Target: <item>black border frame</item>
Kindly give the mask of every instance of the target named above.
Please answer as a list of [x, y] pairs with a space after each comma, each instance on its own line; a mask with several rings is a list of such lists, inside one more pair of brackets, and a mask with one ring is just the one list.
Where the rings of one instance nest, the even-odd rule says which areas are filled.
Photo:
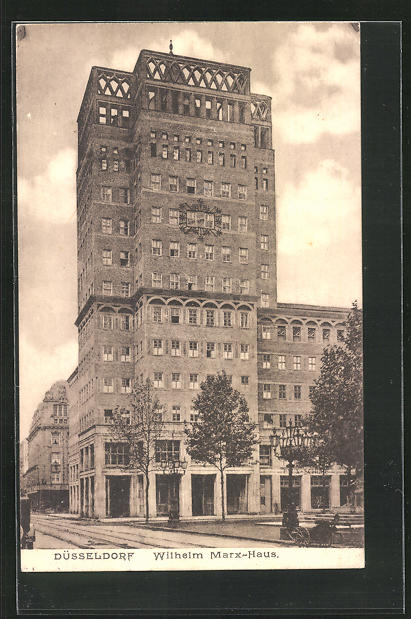
[[[19, 612], [15, 605], [15, 518], [10, 506], [15, 504], [14, 481], [14, 422], [13, 418], [14, 376], [13, 358], [18, 324], [13, 308], [14, 277], [17, 261], [12, 240], [17, 225], [11, 211], [13, 170], [11, 140], [14, 129], [9, 112], [13, 110], [12, 92], [10, 30], [12, 19], [16, 21], [123, 21], [128, 11], [130, 20], [240, 20], [239, 7], [228, 1], [225, 14], [201, 15], [183, 2], [160, 3], [156, 6], [120, 7], [108, 17], [103, 9], [67, 5], [52, 9], [49, 2], [26, 3], [21, 0], [11, 16], [11, 8], [3, 5], [2, 70], [2, 204], [1, 278], [4, 304], [0, 315], [3, 329], [2, 340], [2, 431], [3, 465], [2, 506], [3, 616], [48, 614], [105, 615], [127, 614], [144, 616], [179, 615], [231, 615], [402, 614], [404, 601], [403, 550], [402, 455], [401, 247], [402, 222], [400, 73], [401, 27], [399, 21], [361, 23], [362, 83], [363, 216], [365, 382], [366, 432], [366, 568], [361, 570], [190, 572], [54, 573], [18, 574]], [[290, 0], [271, 11], [264, 2], [241, 9], [241, 20], [273, 19], [319, 20], [360, 20], [358, 8], [346, 2], [343, 7], [318, 1], [315, 9]], [[399, 2], [396, 11], [387, 2], [383, 16], [374, 2], [362, 1], [361, 8], [362, 19], [402, 19]], [[14, 337], [9, 326], [15, 321]]]

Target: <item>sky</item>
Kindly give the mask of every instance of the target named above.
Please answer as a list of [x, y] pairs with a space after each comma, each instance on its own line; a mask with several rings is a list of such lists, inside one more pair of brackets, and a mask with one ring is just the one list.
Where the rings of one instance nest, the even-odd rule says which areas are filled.
[[278, 260], [278, 301], [349, 307], [355, 298], [361, 303], [362, 280], [361, 269], [360, 41], [360, 34], [348, 23], [263, 22], [259, 23], [172, 23], [107, 23], [25, 24], [26, 36], [17, 42], [16, 65], [18, 211], [20, 422], [21, 438], [27, 436], [34, 411], [53, 382], [67, 378], [77, 365], [77, 331], [74, 325], [77, 310], [76, 219], [75, 174], [77, 163], [77, 117], [91, 67], [95, 65], [132, 71], [141, 48], [168, 52], [169, 40], [173, 39], [174, 53], [251, 67], [251, 92], [272, 96], [273, 147], [276, 154], [276, 188]]

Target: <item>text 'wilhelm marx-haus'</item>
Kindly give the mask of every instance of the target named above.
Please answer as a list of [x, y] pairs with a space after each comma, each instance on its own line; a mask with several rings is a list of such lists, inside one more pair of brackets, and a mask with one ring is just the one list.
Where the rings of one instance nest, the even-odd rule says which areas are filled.
[[[69, 481], [70, 511], [96, 517], [144, 516], [144, 480], [141, 474], [125, 470], [126, 446], [114, 439], [109, 427], [115, 406], [127, 407], [134, 379], [150, 378], [161, 402], [165, 404], [163, 440], [158, 445], [159, 459], [187, 460], [188, 468], [172, 476], [153, 470], [149, 490], [150, 516], [167, 516], [175, 503], [181, 517], [221, 515], [220, 486], [217, 469], [192, 462], [185, 451], [184, 427], [196, 418], [191, 404], [206, 376], [224, 370], [248, 402], [250, 420], [258, 423], [259, 443], [249, 464], [226, 470], [227, 514], [273, 513], [287, 505], [288, 481], [286, 463], [274, 455], [270, 439], [274, 430], [299, 421], [310, 409], [310, 389], [319, 373], [323, 347], [342, 338], [347, 309], [277, 303], [275, 179], [270, 97], [251, 93], [250, 68], [143, 50], [132, 73], [93, 66], [78, 117], [77, 225], [78, 235], [78, 318], [79, 364], [69, 381], [73, 402], [70, 412]], [[346, 490], [344, 473], [335, 468], [327, 475], [328, 499], [324, 498], [320, 474], [294, 469], [292, 499], [305, 511], [318, 507], [324, 499], [331, 508], [346, 502]]]

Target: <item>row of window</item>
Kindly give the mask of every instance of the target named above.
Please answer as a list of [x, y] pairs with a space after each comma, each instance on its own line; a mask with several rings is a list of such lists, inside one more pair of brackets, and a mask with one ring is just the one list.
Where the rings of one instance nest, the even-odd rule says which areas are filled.
[[212, 150], [203, 151], [202, 149], [192, 149], [191, 147], [181, 148], [177, 145], [170, 147], [166, 144], [162, 144], [159, 148], [156, 142], [150, 142], [150, 151], [151, 157], [155, 157], [159, 156], [163, 159], [171, 159], [174, 161], [184, 161], [188, 163], [194, 161], [197, 163], [206, 163], [213, 166], [216, 162], [220, 167], [225, 167], [228, 158], [230, 168], [240, 167], [242, 169], [247, 169], [247, 156], [242, 154], [239, 158], [235, 153], [230, 153], [227, 158], [225, 153]]
[[[187, 224], [194, 226], [200, 225], [206, 228], [214, 228], [215, 218], [212, 213], [203, 213], [195, 211], [187, 211]], [[163, 208], [160, 206], [152, 206], [151, 211], [151, 222], [156, 224], [165, 223], [165, 218], [163, 218]], [[170, 208], [168, 212], [168, 218], [167, 223], [173, 226], [178, 226], [180, 223], [180, 211], [175, 208]], [[233, 229], [232, 224], [232, 215], [223, 214], [221, 217], [221, 227], [222, 231], [229, 231]], [[237, 223], [237, 228], [238, 232], [248, 232], [248, 217], [242, 216], [238, 216]], [[269, 215], [269, 207], [266, 205], [260, 205], [259, 210], [259, 219], [267, 222]]]
[[[288, 334], [293, 342], [299, 342], [303, 341], [303, 326], [292, 326], [291, 330]], [[275, 328], [275, 332], [277, 336], [277, 340], [281, 340], [285, 341], [287, 338], [287, 325], [277, 325]], [[308, 342], [316, 342], [319, 329], [313, 327], [307, 327], [306, 333], [304, 333], [307, 337]], [[262, 325], [261, 331], [262, 335], [262, 339], [269, 340], [273, 333], [274, 327], [267, 325]], [[323, 342], [329, 342], [331, 335], [331, 326], [320, 328], [321, 337]], [[343, 341], [345, 336], [345, 329], [337, 329], [336, 333], [337, 335], [337, 341]]]
[[[162, 179], [161, 173], [151, 173], [150, 180], [150, 187], [152, 191], [184, 192], [188, 194], [198, 194], [197, 179], [193, 178], [186, 178], [185, 181], [177, 176], [171, 175], [168, 176], [168, 182]], [[203, 195], [209, 197], [234, 198], [234, 194], [232, 191], [232, 183], [224, 181], [220, 185], [220, 190], [217, 191], [213, 180], [204, 179], [203, 184]], [[237, 189], [236, 198], [240, 200], [246, 200], [248, 191], [247, 185], [237, 184]], [[262, 183], [261, 187], [263, 191], [268, 191], [269, 187], [268, 179], [262, 179]], [[102, 201], [116, 201], [109, 199], [105, 199], [102, 191]]]
[[[243, 143], [227, 142], [224, 140], [214, 140], [209, 138], [195, 137], [189, 135], [185, 135], [181, 138], [179, 134], [172, 134], [172, 138], [167, 131], [150, 129], [150, 139], [152, 140], [171, 141], [175, 143], [184, 142], [185, 145], [197, 144], [195, 145], [198, 146], [218, 147], [220, 149], [228, 147], [230, 151], [239, 150], [244, 153], [247, 149], [247, 145]], [[266, 174], [268, 168], [264, 168]]]
[[[102, 262], [103, 266], [113, 266], [113, 253], [111, 249], [103, 249], [101, 254]], [[122, 267], [130, 267], [130, 252], [124, 250], [119, 252], [119, 261], [118, 265]]]
[[[197, 308], [186, 308], [185, 313], [187, 323], [197, 325], [202, 323], [206, 326], [211, 327], [221, 326], [228, 327], [238, 326], [242, 328], [248, 328], [250, 325], [250, 310], [245, 310], [235, 311], [227, 308], [227, 304], [224, 309], [219, 310], [215, 309], [204, 309], [202, 315]], [[165, 307], [152, 304], [150, 315], [152, 321], [156, 323], [169, 322], [173, 324], [182, 324], [184, 317], [184, 311], [179, 307]]]
[[130, 115], [131, 107], [103, 102], [98, 102], [98, 114], [97, 119], [99, 124], [125, 128], [129, 128]]
[[68, 407], [66, 403], [58, 403], [54, 404], [53, 405], [53, 416], [56, 417], [67, 417], [67, 409]]
[[275, 358], [275, 367], [280, 370], [284, 370], [288, 369], [299, 370], [306, 368], [311, 371], [316, 371], [317, 367], [317, 362], [316, 357], [307, 357], [307, 364], [304, 358], [298, 355], [294, 355], [292, 358], [292, 367], [289, 359], [286, 363], [286, 355], [261, 354], [261, 364], [263, 369], [270, 369], [273, 365], [273, 358]]
[[[178, 258], [182, 256], [180, 241], [170, 241], [167, 254], [172, 258]], [[199, 258], [198, 244], [191, 242], [186, 245], [185, 257], [189, 259], [194, 260]], [[151, 252], [152, 256], [163, 257], [163, 241], [159, 239], [153, 239], [151, 242]], [[232, 246], [221, 246], [221, 259], [223, 263], [232, 262]], [[240, 247], [238, 250], [238, 259], [240, 264], [248, 264], [249, 258], [249, 249], [246, 247]], [[215, 259], [215, 249], [214, 245], [206, 245], [204, 247], [204, 259], [211, 261]], [[103, 250], [103, 264], [112, 264], [104, 261], [105, 257], [109, 260], [111, 259], [111, 250]], [[121, 263], [121, 256], [120, 261], [121, 266], [126, 266]], [[125, 254], [129, 252], [120, 252]], [[106, 251], [107, 256], [104, 255]]]
[[130, 224], [129, 220], [125, 219], [120, 219], [115, 230], [113, 227], [113, 219], [111, 218], [105, 217], [101, 219], [101, 232], [104, 234], [113, 234], [113, 230], [117, 233], [122, 236], [130, 236]]
[[192, 358], [204, 357], [214, 359], [218, 357], [229, 360], [234, 359], [234, 355], [244, 360], [248, 360], [250, 349], [248, 344], [240, 344], [239, 350], [232, 342], [219, 343], [208, 341], [204, 343], [196, 340], [182, 341], [175, 339], [169, 341], [154, 337], [151, 341], [151, 351], [154, 356], [161, 356], [168, 354], [174, 357], [179, 357], [183, 355], [187, 355]]
[[[284, 400], [288, 399], [301, 400], [302, 398], [302, 385], [293, 385], [266, 383], [261, 383], [258, 388], [261, 390], [263, 399], [271, 399], [276, 398]], [[314, 386], [309, 386], [307, 396], [310, 397], [313, 392]], [[288, 389], [288, 397], [287, 394], [287, 387]]]
[[299, 414], [293, 414], [263, 413], [259, 415], [259, 423], [266, 425], [277, 425], [280, 427], [286, 427], [290, 424], [290, 420], [293, 425], [301, 425], [303, 420], [303, 415]]

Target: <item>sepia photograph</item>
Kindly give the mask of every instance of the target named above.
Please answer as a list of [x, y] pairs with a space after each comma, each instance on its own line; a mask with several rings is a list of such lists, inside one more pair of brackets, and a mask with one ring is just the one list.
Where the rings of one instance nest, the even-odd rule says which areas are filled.
[[28, 23], [16, 25], [16, 85], [19, 323], [19, 480], [21, 571], [99, 571], [323, 569], [364, 568], [364, 486], [360, 23], [341, 22], [153, 22]]

